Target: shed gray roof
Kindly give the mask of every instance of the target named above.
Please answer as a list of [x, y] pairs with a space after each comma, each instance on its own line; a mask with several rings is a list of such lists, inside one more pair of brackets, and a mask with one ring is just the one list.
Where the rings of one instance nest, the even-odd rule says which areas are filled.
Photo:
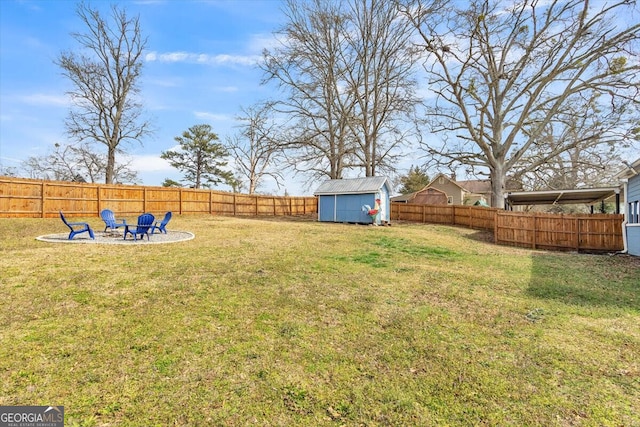
[[359, 194], [376, 192], [382, 188], [387, 181], [387, 177], [364, 177], [366, 178], [344, 179], [340, 179], [328, 180], [321, 184], [314, 193], [314, 195], [350, 194]]

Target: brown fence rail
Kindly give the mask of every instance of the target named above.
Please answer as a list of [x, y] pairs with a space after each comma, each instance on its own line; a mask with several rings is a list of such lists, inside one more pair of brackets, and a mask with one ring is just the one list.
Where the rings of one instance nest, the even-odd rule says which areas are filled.
[[622, 224], [624, 215], [597, 214], [593, 215], [572, 215], [514, 212], [505, 211], [493, 208], [468, 206], [407, 204], [403, 203], [391, 203], [391, 220], [400, 220], [465, 226], [469, 228], [493, 231], [495, 243], [536, 249], [613, 252], [623, 250]]
[[82, 216], [98, 216], [101, 210], [107, 208], [121, 215], [136, 215], [144, 212], [161, 213], [169, 211], [179, 214], [217, 214], [222, 215], [267, 216], [305, 215], [317, 212], [317, 199], [313, 197], [286, 197], [240, 194], [201, 189], [92, 184], [36, 180], [6, 177], [0, 177], [0, 218], [21, 217], [46, 218], [57, 216], [59, 211], [63, 211], [67, 217]]

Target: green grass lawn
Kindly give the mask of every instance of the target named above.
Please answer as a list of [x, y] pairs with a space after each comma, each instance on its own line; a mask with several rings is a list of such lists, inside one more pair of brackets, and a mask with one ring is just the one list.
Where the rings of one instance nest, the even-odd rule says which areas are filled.
[[[68, 426], [335, 426], [640, 426], [640, 260], [625, 256], [554, 253], [491, 245], [483, 232], [445, 226], [396, 224], [388, 228], [281, 219], [264, 220], [203, 216], [174, 216], [167, 229], [195, 232], [195, 240], [174, 244], [133, 246], [58, 244], [35, 241], [37, 235], [66, 232], [60, 219], [0, 219], [0, 405], [63, 405]], [[97, 229], [103, 229], [98, 218], [87, 219]]]

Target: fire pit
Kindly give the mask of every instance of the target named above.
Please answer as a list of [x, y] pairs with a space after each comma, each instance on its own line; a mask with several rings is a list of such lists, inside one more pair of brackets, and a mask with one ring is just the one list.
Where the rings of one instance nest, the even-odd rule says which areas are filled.
[[159, 244], [180, 242], [195, 239], [194, 233], [183, 231], [167, 231], [167, 233], [158, 233], [150, 234], [150, 239], [142, 239], [134, 240], [131, 238], [125, 240], [119, 231], [108, 231], [106, 232], [95, 232], [95, 239], [92, 239], [88, 236], [77, 236], [70, 240], [68, 238], [68, 233], [50, 234], [36, 237], [36, 240], [53, 243], [88, 244], [107, 244], [130, 245]]

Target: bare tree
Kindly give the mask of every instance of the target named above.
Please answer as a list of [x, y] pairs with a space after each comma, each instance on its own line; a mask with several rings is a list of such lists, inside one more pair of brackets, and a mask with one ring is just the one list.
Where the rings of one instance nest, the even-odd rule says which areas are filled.
[[17, 168], [13, 167], [5, 166], [0, 165], [0, 175], [7, 176], [18, 176], [18, 173]]
[[[106, 166], [106, 160], [104, 155], [96, 154], [87, 144], [65, 145], [56, 143], [51, 151], [43, 156], [33, 156], [24, 161], [22, 167], [31, 178], [66, 181], [96, 183], [105, 174]], [[128, 164], [116, 163], [114, 167], [114, 182], [133, 183], [138, 183], [137, 173], [131, 169]]]
[[556, 190], [618, 185], [614, 176], [619, 172], [622, 159], [619, 155], [610, 152], [602, 147], [592, 147], [587, 149], [577, 148], [567, 150], [546, 163], [544, 168], [539, 168], [516, 177], [526, 190]]
[[[445, 162], [462, 164], [490, 174], [492, 189], [492, 206], [504, 207], [504, 192], [507, 173], [522, 174], [535, 169], [570, 150], [607, 145], [629, 146], [636, 142], [640, 64], [638, 60], [639, 20], [625, 19], [637, 12], [630, 1], [598, 2], [592, 8], [588, 0], [579, 0], [540, 2], [529, 0], [516, 3], [485, 0], [472, 0], [461, 9], [454, 4], [443, 5], [440, 0], [403, 1], [401, 8], [419, 33], [420, 46], [425, 53], [425, 69], [436, 98], [429, 108], [427, 117], [432, 130], [443, 134], [443, 145], [427, 145], [428, 152]], [[569, 135], [576, 124], [567, 118], [575, 114], [587, 117], [592, 123], [585, 122], [579, 134]], [[586, 109], [580, 112], [571, 107], [581, 105]], [[556, 137], [548, 139], [550, 130]]]
[[73, 88], [69, 93], [74, 104], [65, 123], [68, 134], [74, 139], [80, 142], [94, 142], [105, 145], [107, 149], [105, 175], [105, 183], [113, 183], [115, 177], [116, 153], [121, 150], [124, 142], [138, 141], [151, 132], [150, 123], [142, 118], [142, 106], [135, 96], [139, 93], [138, 84], [142, 68], [142, 54], [147, 41], [142, 36], [138, 18], [128, 18], [124, 10], [111, 6], [111, 22], [106, 21], [97, 10], [81, 2], [76, 10], [78, 15], [87, 28], [87, 33], [73, 33], [72, 36], [83, 49], [81, 53], [69, 52], [62, 53], [56, 63], [63, 69], [63, 75], [71, 81]]
[[352, 113], [353, 119], [348, 121], [359, 147], [355, 153], [366, 176], [375, 176], [378, 167], [394, 171], [398, 158], [399, 150], [405, 141], [411, 138], [414, 120], [413, 114], [419, 101], [415, 94], [417, 87], [414, 66], [416, 62], [410, 41], [411, 33], [408, 21], [401, 18], [398, 10], [392, 2], [385, 0], [351, 0], [348, 18], [350, 25], [344, 35], [347, 47], [342, 53], [346, 90], [353, 95], [354, 105]]
[[286, 99], [280, 102], [276, 108], [290, 117], [293, 124], [285, 138], [287, 153], [293, 153], [292, 162], [299, 171], [312, 172], [314, 177], [323, 176], [335, 179], [342, 178], [346, 171], [360, 169], [368, 176], [374, 175], [379, 167], [390, 169], [394, 168], [408, 117], [416, 104], [413, 75], [413, 57], [409, 51], [407, 22], [399, 19], [397, 10], [381, 0], [352, 0], [348, 2], [319, 0], [304, 2], [288, 0], [286, 11], [288, 22], [280, 33], [282, 44], [276, 49], [266, 51], [264, 64], [265, 80], [275, 82], [285, 91]]
[[227, 146], [234, 158], [237, 172], [236, 180], [248, 182], [248, 194], [254, 194], [265, 178], [270, 177], [274, 179], [279, 188], [284, 182], [282, 170], [278, 168], [278, 164], [282, 159], [279, 145], [277, 141], [276, 131], [278, 124], [271, 119], [272, 107], [268, 102], [242, 109], [242, 115], [236, 119], [241, 122], [239, 135], [227, 139]]
[[288, 22], [280, 32], [281, 45], [270, 51], [265, 51], [263, 67], [266, 82], [275, 82], [284, 92], [286, 98], [275, 105], [276, 110], [288, 116], [293, 124], [283, 136], [282, 146], [289, 154], [295, 172], [310, 173], [312, 177], [327, 176], [333, 179], [342, 178], [344, 171], [352, 166], [351, 161], [354, 149], [353, 141], [349, 139], [348, 120], [352, 115], [353, 101], [340, 92], [340, 84], [344, 68], [340, 61], [344, 31], [345, 19], [336, 2], [317, 0], [306, 2], [287, 0], [285, 12]]
[[[564, 189], [616, 185], [614, 177], [619, 170], [622, 157], [625, 153], [624, 144], [618, 142], [633, 139], [633, 128], [619, 128], [615, 120], [600, 117], [602, 112], [596, 102], [568, 103], [552, 123], [542, 130], [536, 141], [513, 169], [511, 176], [514, 180], [521, 183], [524, 189], [531, 190]], [[562, 120], [562, 126], [557, 125], [558, 120]], [[598, 134], [600, 138], [594, 138], [593, 134]]]

